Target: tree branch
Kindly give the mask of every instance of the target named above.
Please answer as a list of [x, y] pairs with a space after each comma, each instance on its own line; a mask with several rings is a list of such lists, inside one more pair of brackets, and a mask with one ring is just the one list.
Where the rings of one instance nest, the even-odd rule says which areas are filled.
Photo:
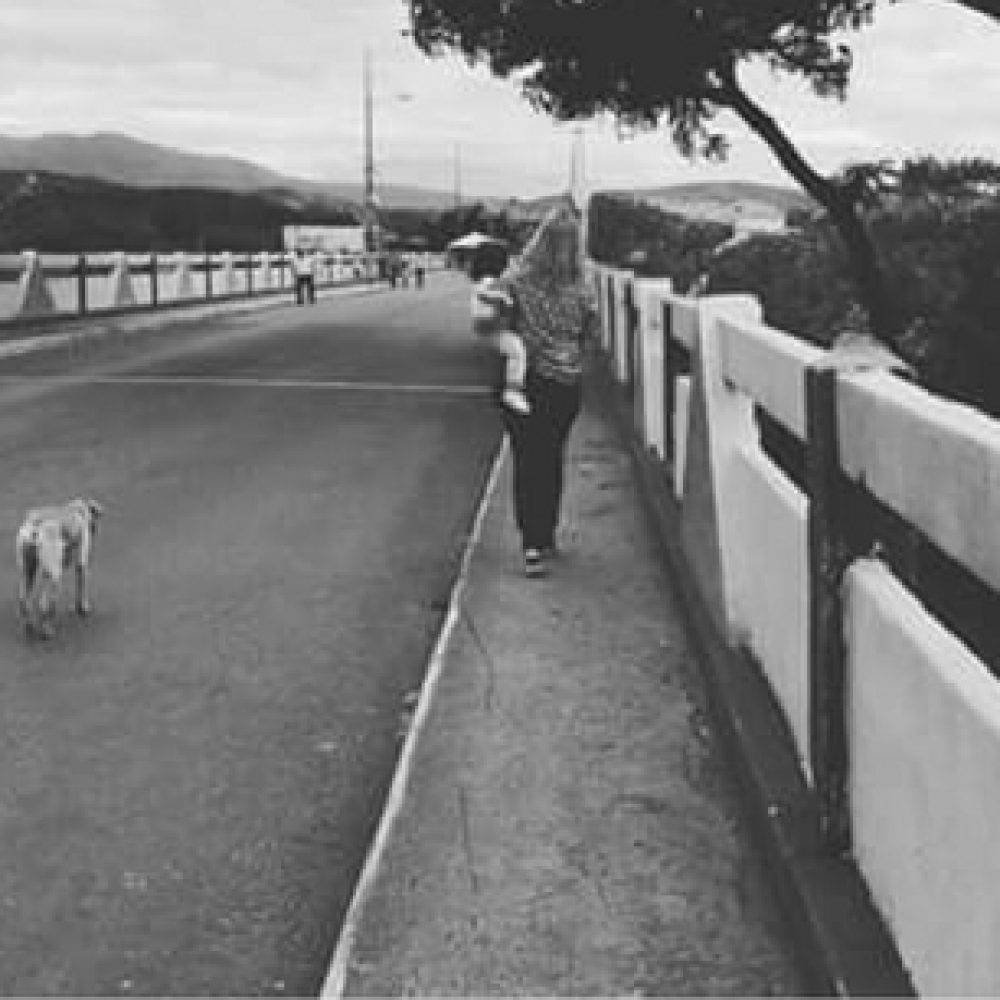
[[961, 5], [996, 20], [1000, 20], [1000, 0], [954, 0]]
[[739, 115], [743, 120], [771, 149], [787, 172], [824, 208], [839, 233], [847, 253], [847, 259], [862, 301], [867, 311], [874, 334], [891, 347], [895, 337], [901, 331], [901, 316], [893, 297], [890, 293], [875, 249], [858, 208], [863, 189], [862, 178], [851, 179], [843, 183], [823, 177], [804, 157], [776, 122], [745, 93], [739, 85], [735, 70], [720, 69], [718, 73], [725, 96], [725, 104]]
[[732, 110], [771, 148], [786, 171], [821, 205], [831, 211], [838, 207], [843, 195], [836, 184], [825, 178], [808, 162], [773, 118], [751, 99], [739, 84], [734, 67], [728, 67], [717, 70], [719, 85], [719, 102]]

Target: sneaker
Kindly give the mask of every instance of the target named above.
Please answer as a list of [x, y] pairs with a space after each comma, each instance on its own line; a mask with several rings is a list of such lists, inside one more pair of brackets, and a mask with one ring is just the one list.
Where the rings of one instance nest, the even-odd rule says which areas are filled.
[[545, 574], [546, 570], [544, 559], [540, 550], [535, 548], [529, 548], [524, 551], [524, 567], [525, 575], [530, 578], [540, 577]]
[[510, 386], [503, 389], [501, 397], [504, 406], [516, 413], [520, 415], [528, 415], [531, 411], [530, 405], [522, 389], [518, 387]]

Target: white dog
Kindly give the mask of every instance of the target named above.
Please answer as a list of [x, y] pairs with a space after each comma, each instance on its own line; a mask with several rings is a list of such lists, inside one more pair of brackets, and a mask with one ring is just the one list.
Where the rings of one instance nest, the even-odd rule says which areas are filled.
[[81, 616], [90, 613], [89, 588], [89, 565], [98, 522], [103, 510], [99, 504], [83, 498], [77, 498], [64, 505], [39, 508], [28, 511], [16, 537], [16, 555], [20, 579], [19, 608], [27, 634], [48, 638], [52, 637], [55, 605], [63, 572], [73, 567], [76, 578], [76, 610]]

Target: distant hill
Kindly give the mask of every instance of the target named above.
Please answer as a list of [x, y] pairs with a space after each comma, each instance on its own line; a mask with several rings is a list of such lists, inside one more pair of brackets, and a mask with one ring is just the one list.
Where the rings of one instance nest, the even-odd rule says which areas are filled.
[[[237, 157], [198, 154], [143, 141], [117, 133], [102, 132], [88, 135], [48, 134], [30, 138], [0, 137], [0, 171], [39, 171], [78, 177], [87, 177], [137, 188], [203, 188], [245, 193], [267, 190], [282, 190], [313, 201], [327, 201], [331, 207], [362, 204], [363, 196], [362, 182], [320, 182], [288, 176]], [[379, 200], [384, 206], [442, 210], [454, 206], [453, 193], [396, 185], [386, 185], [379, 188]]]
[[246, 192], [194, 187], [132, 187], [92, 178], [34, 171], [0, 171], [0, 252], [14, 252], [29, 248], [46, 252], [216, 250], [244, 251], [282, 248], [282, 226], [294, 224], [356, 225], [357, 213], [353, 206], [334, 203], [283, 188]]
[[767, 229], [781, 227], [789, 210], [816, 208], [815, 204], [807, 195], [792, 188], [749, 182], [704, 182], [624, 191], [608, 192], [648, 203], [667, 211], [691, 217], [726, 223], [738, 229]]

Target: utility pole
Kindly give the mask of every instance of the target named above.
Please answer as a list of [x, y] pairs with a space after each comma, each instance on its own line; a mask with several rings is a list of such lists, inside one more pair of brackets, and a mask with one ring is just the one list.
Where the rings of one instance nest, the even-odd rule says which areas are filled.
[[587, 186], [585, 170], [585, 152], [584, 129], [579, 126], [574, 129], [574, 140], [571, 156], [570, 179], [570, 195], [580, 215], [580, 244], [582, 257], [586, 258], [589, 229]]
[[585, 168], [584, 159], [585, 153], [583, 128], [578, 126], [574, 130], [574, 141], [571, 149], [569, 179], [569, 192], [578, 208], [583, 209], [582, 202], [584, 198], [585, 178]]
[[364, 201], [363, 206], [364, 248], [366, 252], [376, 251], [376, 228], [377, 224], [375, 186], [374, 182], [375, 172], [373, 150], [373, 116], [372, 53], [370, 48], [366, 48], [364, 52], [363, 78], [364, 84]]
[[461, 152], [460, 145], [456, 143], [454, 147], [454, 206], [457, 213], [461, 205]]

